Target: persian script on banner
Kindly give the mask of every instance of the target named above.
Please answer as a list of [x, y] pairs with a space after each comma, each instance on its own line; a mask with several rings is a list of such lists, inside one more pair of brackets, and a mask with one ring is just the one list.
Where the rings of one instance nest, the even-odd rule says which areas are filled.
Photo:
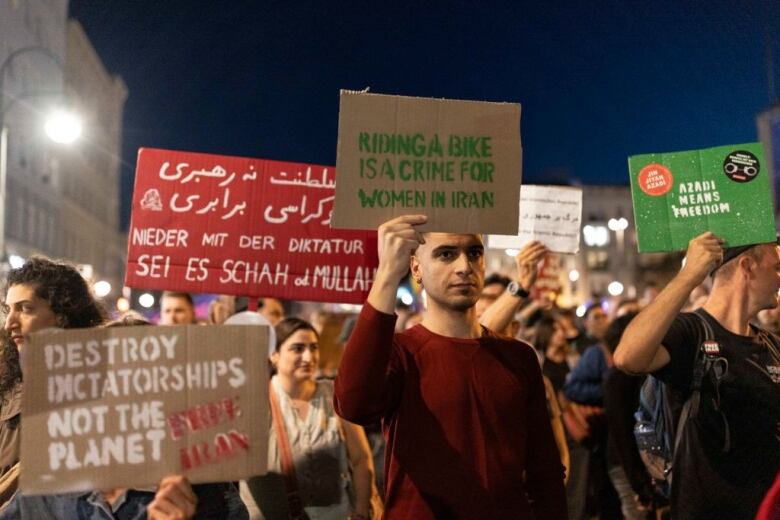
[[488, 244], [490, 248], [501, 249], [520, 249], [530, 241], [537, 240], [554, 252], [563, 253], [578, 253], [582, 208], [582, 192], [581, 188], [537, 185], [522, 185], [520, 195], [520, 211], [519, 232], [517, 236], [503, 235], [489, 235]]
[[130, 227], [126, 285], [135, 288], [230, 294], [245, 296], [345, 303], [363, 303], [370, 289], [377, 263], [376, 232], [331, 229], [330, 223], [335, 191], [335, 172], [333, 167], [145, 148], [139, 151]]

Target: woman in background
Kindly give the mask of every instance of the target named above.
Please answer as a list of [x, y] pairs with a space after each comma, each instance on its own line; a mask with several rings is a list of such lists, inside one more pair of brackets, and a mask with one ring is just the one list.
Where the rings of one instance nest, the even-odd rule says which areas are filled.
[[333, 407], [333, 387], [331, 381], [316, 379], [319, 358], [318, 335], [312, 324], [297, 318], [286, 318], [276, 325], [276, 347], [270, 358], [274, 373], [269, 386], [269, 396], [272, 412], [272, 423], [269, 438], [268, 463], [269, 474], [247, 481], [247, 487], [263, 518], [270, 520], [294, 518], [368, 520], [371, 514], [373, 467], [369, 446], [362, 428], [338, 418]]

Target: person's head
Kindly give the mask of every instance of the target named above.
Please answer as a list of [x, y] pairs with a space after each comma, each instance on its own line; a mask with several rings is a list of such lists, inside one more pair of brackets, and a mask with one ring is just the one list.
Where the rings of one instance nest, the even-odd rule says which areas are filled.
[[5, 322], [0, 353], [0, 394], [4, 394], [22, 380], [19, 351], [24, 345], [25, 335], [52, 327], [71, 328], [84, 328], [100, 325], [105, 319], [105, 311], [94, 298], [86, 282], [74, 266], [63, 262], [54, 261], [44, 257], [34, 256], [18, 268], [11, 270], [8, 274], [5, 287], [5, 300], [3, 304], [5, 315]]
[[622, 299], [618, 304], [615, 311], [615, 317], [619, 317], [627, 314], [634, 313], [638, 313], [641, 309], [640, 303], [635, 299]]
[[160, 325], [185, 325], [195, 323], [196, 319], [195, 310], [193, 300], [190, 294], [182, 292], [165, 291], [162, 296], [160, 302]]
[[722, 265], [712, 273], [713, 279], [713, 292], [732, 291], [743, 292], [748, 299], [751, 314], [755, 315], [761, 310], [774, 308], [778, 305], [777, 296], [780, 285], [780, 246], [774, 243], [768, 243], [725, 249]]
[[6, 281], [4, 309], [6, 315], [5, 330], [18, 348], [24, 344], [24, 335], [51, 327], [68, 328], [85, 328], [97, 326], [104, 322], [106, 315], [104, 310], [94, 297], [87, 283], [75, 267], [67, 263], [55, 261], [41, 256], [33, 256], [20, 267], [10, 271]]
[[120, 318], [108, 322], [105, 325], [106, 328], [129, 327], [132, 326], [149, 326], [152, 324], [150, 322], [138, 314], [134, 312], [128, 312]]
[[276, 337], [276, 348], [271, 357], [271, 362], [275, 371], [279, 376], [290, 380], [296, 383], [312, 380], [316, 377], [319, 359], [319, 336], [313, 326], [307, 321], [294, 317], [282, 319], [275, 327]]
[[563, 328], [554, 317], [548, 314], [544, 314], [536, 323], [534, 338], [534, 347], [538, 350], [545, 353], [549, 350], [556, 351], [567, 346], [567, 341], [565, 333]]
[[259, 302], [258, 312], [268, 319], [272, 325], [276, 325], [285, 318], [285, 313], [283, 305], [278, 299], [272, 298], [262, 298]]
[[476, 304], [476, 313], [477, 317], [481, 317], [482, 313], [500, 297], [506, 289], [510, 282], [510, 279], [497, 273], [495, 273], [485, 278], [484, 284], [478, 300]]
[[473, 308], [479, 298], [483, 287], [485, 266], [483, 241], [480, 235], [468, 234], [431, 233], [424, 234], [425, 243], [420, 245], [412, 256], [410, 265], [412, 274], [425, 290], [427, 295], [429, 308], [435, 306], [464, 313]]
[[607, 315], [599, 303], [595, 303], [588, 307], [584, 316], [584, 325], [587, 335], [600, 340], [603, 336], [609, 324], [608, 317]]
[[614, 353], [618, 345], [625, 330], [630, 322], [639, 313], [635, 312], [628, 312], [618, 317], [610, 323], [604, 335], [604, 343], [610, 352]]
[[647, 284], [643, 292], [641, 300], [641, 305], [646, 306], [654, 300], [660, 292], [660, 288], [655, 283], [651, 282], [652, 283]]

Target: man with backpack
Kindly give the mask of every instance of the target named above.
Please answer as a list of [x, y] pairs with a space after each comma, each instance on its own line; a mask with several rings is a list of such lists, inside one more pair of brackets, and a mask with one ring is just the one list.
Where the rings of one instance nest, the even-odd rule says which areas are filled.
[[[723, 241], [708, 231], [690, 241], [683, 268], [658, 296], [629, 325], [614, 355], [615, 365], [629, 373], [651, 373], [664, 384], [673, 418], [673, 449], [670, 468], [672, 517], [676, 520], [697, 519], [753, 519], [780, 466], [780, 339], [750, 324], [759, 311], [776, 307], [780, 278], [780, 253], [775, 243], [744, 246], [723, 249]], [[691, 293], [710, 273], [713, 278], [712, 292], [704, 305], [697, 313], [678, 313]]]

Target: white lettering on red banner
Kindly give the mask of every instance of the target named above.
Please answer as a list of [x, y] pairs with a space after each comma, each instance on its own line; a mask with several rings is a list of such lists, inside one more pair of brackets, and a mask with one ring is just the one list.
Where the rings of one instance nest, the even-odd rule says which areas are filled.
[[330, 222], [335, 192], [335, 172], [333, 167], [153, 149], [140, 149], [138, 158], [129, 235], [127, 286], [144, 289], [162, 289], [329, 302], [363, 303], [371, 286], [377, 264], [375, 232], [330, 229]]

